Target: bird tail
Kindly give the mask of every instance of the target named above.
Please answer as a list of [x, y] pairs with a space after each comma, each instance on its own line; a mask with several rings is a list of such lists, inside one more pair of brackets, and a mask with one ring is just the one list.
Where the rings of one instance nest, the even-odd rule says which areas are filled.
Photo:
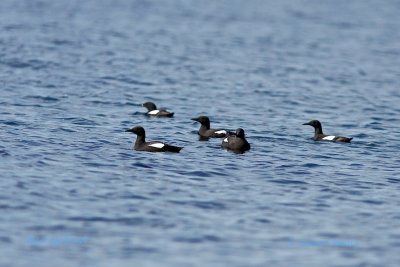
[[166, 147], [166, 151], [177, 153], [181, 152], [179, 151], [184, 147], [181, 147], [169, 145]]

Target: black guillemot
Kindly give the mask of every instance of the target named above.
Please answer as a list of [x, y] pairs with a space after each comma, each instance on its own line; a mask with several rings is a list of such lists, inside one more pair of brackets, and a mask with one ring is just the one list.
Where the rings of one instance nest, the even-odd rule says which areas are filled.
[[223, 129], [211, 129], [210, 126], [210, 121], [208, 117], [206, 116], [200, 116], [196, 118], [194, 118], [190, 119], [198, 122], [201, 123], [201, 126], [198, 132], [199, 136], [205, 138], [221, 138], [225, 137], [228, 133], [228, 131]]
[[242, 152], [246, 151], [250, 149], [250, 145], [246, 140], [244, 131], [242, 128], [238, 128], [234, 134], [229, 135], [225, 138], [223, 139], [222, 143], [222, 147], [226, 149], [231, 150], [238, 152]]
[[152, 102], [145, 102], [145, 103], [141, 105], [149, 110], [148, 111], [146, 114], [146, 115], [158, 117], [173, 117], [174, 113], [172, 112], [170, 112], [164, 109], [157, 109], [156, 105]]
[[322, 127], [321, 123], [317, 120], [312, 120], [308, 122], [303, 124], [304, 125], [309, 125], [315, 128], [315, 133], [313, 139], [316, 141], [326, 141], [341, 142], [345, 142], [350, 143], [353, 138], [344, 137], [340, 136], [328, 135], [323, 134]]
[[134, 149], [138, 151], [157, 152], [173, 152], [177, 153], [184, 147], [180, 147], [169, 145], [165, 143], [158, 141], [145, 142], [145, 132], [144, 128], [140, 126], [137, 126], [130, 129], [126, 130], [126, 132], [131, 132], [137, 135], [137, 138], [134, 147]]

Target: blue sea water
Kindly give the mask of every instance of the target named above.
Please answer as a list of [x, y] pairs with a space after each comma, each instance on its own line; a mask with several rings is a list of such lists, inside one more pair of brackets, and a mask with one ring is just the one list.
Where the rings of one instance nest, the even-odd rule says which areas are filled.
[[[0, 266], [101, 266], [245, 266], [399, 266], [400, 258], [400, 2], [395, 0], [380, 1], [254, 0], [247, 1], [117, 0], [58, 1], [44, 0], [1, 0], [0, 5], [0, 221]], [[234, 154], [220, 148], [221, 140], [199, 141], [196, 132], [200, 126], [189, 119], [202, 114], [210, 116], [213, 127], [244, 128], [252, 148], [245, 154]], [[146, 128], [148, 140], [158, 140], [185, 147], [179, 154], [140, 153], [132, 150], [135, 137], [123, 130], [136, 125]], [[312, 119], [320, 119], [326, 133], [355, 137], [351, 144], [317, 143], [312, 140], [313, 128], [301, 124]], [[156, 119], [143, 116], [145, 109], [139, 104], [150, 100], [176, 113], [173, 119]]]

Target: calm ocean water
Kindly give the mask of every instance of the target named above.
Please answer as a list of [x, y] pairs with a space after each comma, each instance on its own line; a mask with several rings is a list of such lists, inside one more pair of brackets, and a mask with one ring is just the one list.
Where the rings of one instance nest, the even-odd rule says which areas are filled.
[[[399, 266], [400, 252], [400, 2], [394, 1], [234, 0], [101, 1], [1, 0], [0, 5], [0, 211], [0, 267], [51, 266], [176, 266], [283, 266]], [[212, 126], [231, 129], [244, 128], [253, 149], [240, 155], [221, 150], [219, 140], [199, 141], [196, 132], [200, 126], [189, 119], [202, 114], [210, 115]], [[141, 153], [131, 150], [136, 137], [123, 131], [135, 125], [144, 126], [149, 140], [158, 140], [185, 147], [179, 154]], [[320, 119], [326, 133], [354, 137], [352, 144], [317, 143], [312, 140], [313, 128], [301, 124], [312, 119]], [[173, 119], [154, 119], [143, 116], [145, 109], [139, 104], [150, 100], [176, 113]]]

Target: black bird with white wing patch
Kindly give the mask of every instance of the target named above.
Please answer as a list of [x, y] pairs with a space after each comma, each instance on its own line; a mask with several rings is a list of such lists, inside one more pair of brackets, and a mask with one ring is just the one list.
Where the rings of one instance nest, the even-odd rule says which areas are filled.
[[144, 128], [140, 126], [137, 126], [130, 129], [126, 130], [126, 132], [130, 132], [136, 134], [137, 138], [134, 146], [134, 150], [140, 151], [155, 152], [171, 152], [178, 153], [183, 147], [174, 146], [158, 141], [154, 141], [146, 142], [145, 139], [145, 132]]
[[226, 149], [231, 150], [238, 152], [242, 152], [246, 151], [250, 149], [250, 145], [247, 140], [246, 140], [244, 131], [242, 128], [238, 128], [235, 133], [227, 136], [222, 142], [222, 147]]
[[198, 116], [200, 117], [192, 118], [191, 120], [199, 122], [201, 125], [201, 126], [198, 132], [199, 136], [205, 138], [221, 138], [226, 137], [226, 136], [228, 133], [228, 131], [224, 129], [214, 129], [210, 128], [210, 121], [208, 117], [206, 116]]
[[146, 102], [141, 105], [146, 108], [147, 108], [148, 112], [145, 114], [149, 116], [162, 117], [173, 117], [174, 113], [172, 112], [170, 112], [165, 109], [157, 109], [156, 105], [152, 102]]
[[315, 131], [313, 139], [316, 141], [327, 141], [340, 142], [344, 142], [349, 143], [354, 138], [342, 137], [343, 136], [328, 135], [324, 134], [322, 130], [322, 126], [320, 122], [317, 120], [312, 120], [308, 122], [303, 124], [304, 125], [309, 125], [313, 127], [314, 127]]

